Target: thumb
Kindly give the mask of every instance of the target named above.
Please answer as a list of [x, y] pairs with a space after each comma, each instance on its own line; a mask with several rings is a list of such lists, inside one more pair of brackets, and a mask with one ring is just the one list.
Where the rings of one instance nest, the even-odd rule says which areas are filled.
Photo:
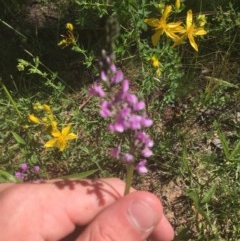
[[120, 241], [124, 240], [133, 241], [143, 241], [152, 233], [153, 229], [157, 226], [161, 219], [163, 215], [163, 211], [162, 206], [158, 198], [154, 195], [150, 193], [146, 192], [134, 192], [122, 198], [110, 206], [105, 209], [95, 218], [78, 238], [77, 241]]

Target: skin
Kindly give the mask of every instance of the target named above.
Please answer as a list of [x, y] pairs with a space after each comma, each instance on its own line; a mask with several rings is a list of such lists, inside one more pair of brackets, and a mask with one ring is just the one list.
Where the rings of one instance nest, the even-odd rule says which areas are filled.
[[123, 196], [125, 184], [121, 180], [114, 178], [109, 179], [87, 180], [78, 180], [74, 179], [68, 180], [54, 180], [49, 182], [39, 183], [33, 183], [11, 184], [10, 183], [0, 184], [0, 240], [17, 241], [57, 241], [120, 241], [124, 240], [133, 241], [144, 241], [148, 236], [154, 241], [169, 241], [173, 239], [174, 235], [173, 229], [163, 214], [163, 209], [160, 200], [154, 195], [148, 192], [137, 191], [132, 189], [130, 194]]

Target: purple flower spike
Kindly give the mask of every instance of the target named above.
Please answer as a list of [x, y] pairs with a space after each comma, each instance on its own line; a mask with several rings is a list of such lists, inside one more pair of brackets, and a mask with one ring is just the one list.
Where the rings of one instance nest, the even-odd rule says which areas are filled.
[[21, 168], [23, 172], [27, 171], [28, 167], [29, 166], [25, 163], [22, 163], [21, 166]]
[[[142, 175], [148, 171], [146, 167], [147, 160], [145, 159], [153, 155], [153, 153], [151, 149], [154, 143], [143, 130], [145, 127], [149, 127], [153, 124], [153, 120], [146, 115], [146, 105], [144, 101], [139, 99], [137, 95], [129, 91], [130, 83], [128, 79], [125, 79], [123, 71], [115, 66], [115, 55], [113, 54], [107, 55], [107, 51], [102, 50], [102, 59], [100, 62], [100, 78], [103, 83], [93, 85], [93, 87], [89, 90], [90, 94], [97, 96], [102, 98], [101, 102], [100, 115], [104, 118], [110, 118], [110, 122], [108, 125], [108, 130], [115, 133], [124, 133], [123, 140], [128, 139], [126, 145], [124, 145], [125, 152], [121, 152], [120, 145], [110, 150], [109, 155], [117, 159], [121, 159], [128, 165], [134, 165], [136, 170]], [[105, 86], [104, 91], [100, 85]], [[141, 158], [142, 158], [139, 162], [135, 161]]]
[[40, 171], [40, 167], [38, 166], [34, 166], [33, 169], [35, 173], [38, 173]]
[[147, 168], [146, 167], [147, 160], [141, 160], [136, 166], [136, 170], [137, 170], [139, 174], [144, 174], [148, 172]]
[[23, 180], [24, 174], [21, 172], [15, 172], [15, 177], [19, 179]]

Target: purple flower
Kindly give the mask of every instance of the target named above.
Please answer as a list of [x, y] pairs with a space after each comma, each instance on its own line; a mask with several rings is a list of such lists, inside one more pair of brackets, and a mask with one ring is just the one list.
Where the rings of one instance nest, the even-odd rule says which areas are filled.
[[141, 121], [141, 125], [144, 127], [150, 127], [153, 123], [152, 119], [146, 117], [142, 117]]
[[153, 142], [145, 132], [140, 132], [140, 131], [136, 133], [135, 132], [136, 144], [140, 142], [141, 143], [144, 145], [146, 145], [148, 147], [153, 147], [154, 143]]
[[27, 171], [28, 167], [29, 166], [25, 163], [22, 163], [21, 166], [21, 168], [23, 172]]
[[123, 72], [120, 70], [118, 71], [117, 72], [111, 79], [111, 83], [116, 84], [120, 83], [123, 79], [124, 77]]
[[145, 102], [144, 101], [140, 101], [136, 103], [134, 103], [133, 107], [134, 111], [138, 111], [146, 109], [145, 108]]
[[112, 114], [111, 109], [111, 105], [108, 101], [104, 101], [101, 103], [101, 107], [100, 114], [103, 118], [110, 117]]
[[122, 84], [122, 91], [123, 93], [127, 93], [127, 92], [129, 89], [129, 80], [125, 79]]
[[21, 172], [15, 172], [15, 177], [19, 179], [23, 180], [24, 176], [25, 175]]
[[134, 160], [134, 156], [133, 155], [129, 153], [125, 153], [123, 156], [123, 160], [127, 163], [132, 163]]
[[131, 115], [128, 122], [129, 124], [129, 128], [133, 130], [136, 130], [141, 129], [142, 116], [138, 115], [133, 115], [135, 114]]
[[100, 97], [104, 97], [105, 95], [105, 93], [101, 86], [95, 82], [91, 88], [89, 89], [89, 93], [92, 95]]
[[140, 161], [136, 166], [136, 170], [137, 170], [139, 174], [144, 174], [148, 172], [147, 168], [146, 167], [147, 160], [143, 159], [145, 160], [140, 160]]
[[138, 102], [138, 100], [137, 96], [133, 94], [127, 93], [125, 97], [125, 99], [129, 104], [133, 106], [134, 105]]
[[[111, 64], [110, 67], [111, 72], [114, 73], [117, 71], [116, 65], [115, 64]], [[110, 59], [110, 61], [111, 61], [111, 60]]]
[[100, 76], [101, 80], [104, 81], [108, 81], [108, 77], [106, 73], [104, 72], [106, 71], [101, 71]]
[[141, 153], [142, 155], [142, 156], [147, 158], [153, 155], [153, 152], [147, 147], [148, 148], [144, 148]]
[[109, 153], [111, 156], [117, 159], [119, 159], [121, 150], [121, 147], [119, 146], [116, 147], [111, 149]]
[[33, 169], [34, 172], [37, 173], [40, 171], [40, 167], [38, 166], [34, 166]]

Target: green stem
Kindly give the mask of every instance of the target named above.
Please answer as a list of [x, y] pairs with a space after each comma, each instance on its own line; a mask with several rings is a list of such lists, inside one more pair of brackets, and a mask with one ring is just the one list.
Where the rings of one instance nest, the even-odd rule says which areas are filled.
[[8, 90], [3, 83], [1, 78], [0, 77], [0, 82], [4, 91], [7, 96], [9, 100], [12, 104], [18, 114], [20, 118], [22, 118], [22, 114], [19, 110], [17, 106], [15, 101], [13, 99], [11, 95]]
[[134, 167], [134, 163], [130, 163], [132, 164], [128, 164], [127, 167], [126, 180], [126, 184], [124, 194], [124, 196], [128, 194], [130, 190], [130, 188], [132, 184], [133, 177]]

